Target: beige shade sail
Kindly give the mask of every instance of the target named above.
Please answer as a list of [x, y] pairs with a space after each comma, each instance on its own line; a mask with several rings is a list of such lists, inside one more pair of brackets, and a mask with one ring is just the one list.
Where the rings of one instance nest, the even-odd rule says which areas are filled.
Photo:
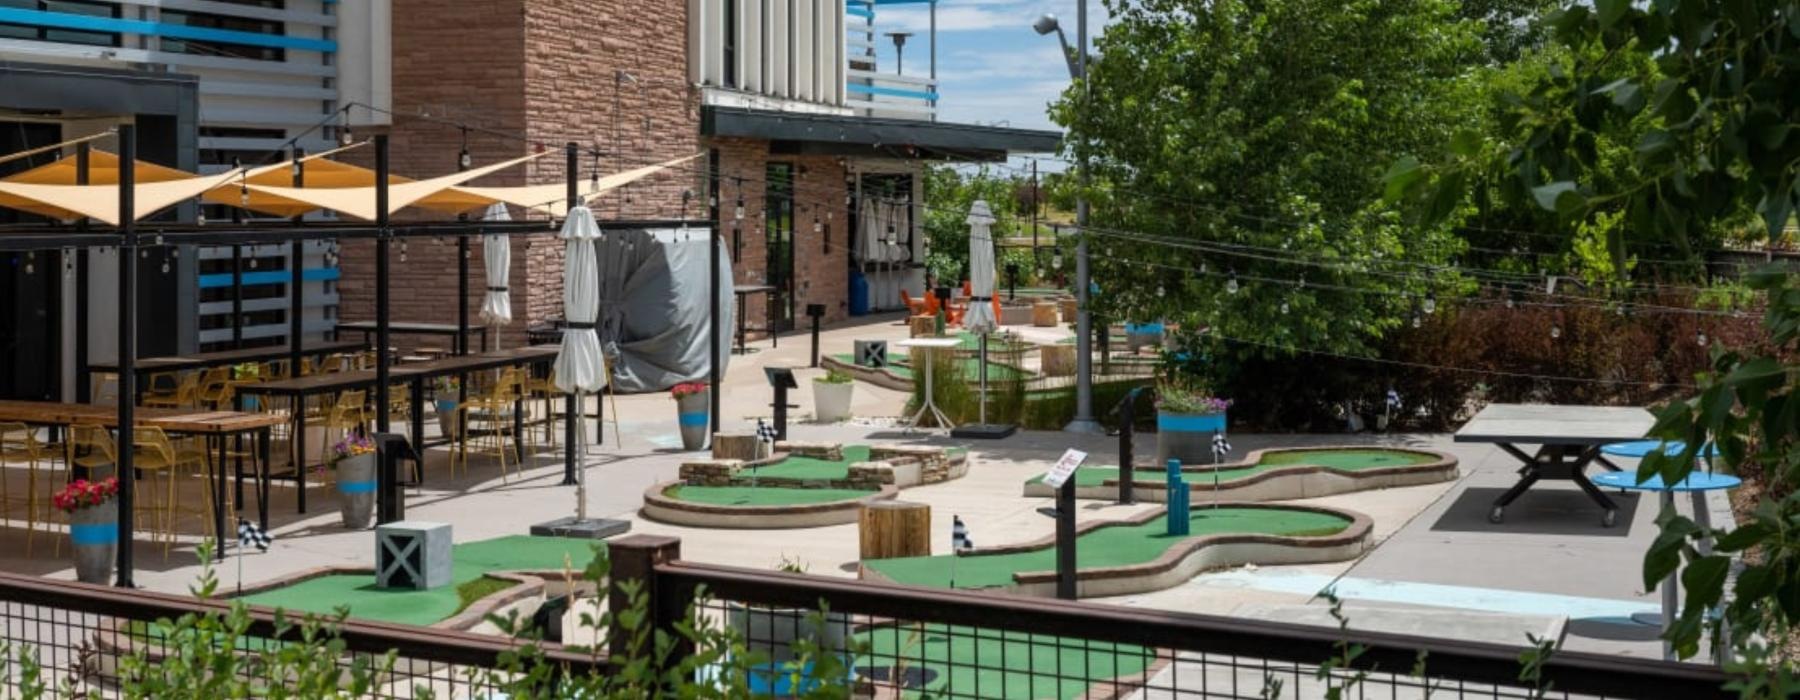
[[[553, 183], [548, 184], [512, 187], [454, 187], [449, 191], [486, 198], [545, 213], [558, 218], [564, 216], [567, 208], [567, 183]], [[697, 153], [664, 162], [581, 182], [577, 187], [578, 197], [591, 197], [613, 190], [674, 166], [700, 157], [705, 153]]]
[[[314, 208], [329, 209], [350, 217], [365, 220], [377, 219], [376, 190], [375, 186], [336, 187], [302, 187], [248, 184], [248, 190], [308, 204]], [[543, 156], [548, 152], [533, 154], [482, 167], [425, 180], [398, 182], [390, 176], [388, 187], [388, 213], [391, 214], [418, 203], [457, 184], [481, 177]], [[307, 170], [307, 183], [312, 183], [313, 168]], [[472, 204], [470, 208], [485, 205], [493, 200], [484, 200], [479, 204]]]
[[[89, 185], [77, 185], [76, 157], [68, 157], [0, 180], [0, 205], [62, 220], [86, 217], [114, 226], [122, 222], [118, 207], [120, 162], [115, 154], [92, 150], [89, 162]], [[137, 161], [133, 170], [138, 183], [134, 189], [134, 220], [145, 218], [184, 200], [193, 198], [238, 176], [237, 169], [213, 175], [198, 176], [180, 170]]]

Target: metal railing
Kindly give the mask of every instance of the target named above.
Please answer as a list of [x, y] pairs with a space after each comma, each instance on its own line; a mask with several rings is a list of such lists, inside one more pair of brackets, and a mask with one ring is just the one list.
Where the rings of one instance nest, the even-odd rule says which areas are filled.
[[1404, 635], [1335, 630], [1303, 625], [1006, 595], [937, 590], [681, 562], [678, 539], [637, 535], [612, 543], [614, 576], [645, 577], [657, 624], [669, 624], [691, 605], [743, 634], [748, 647], [771, 660], [761, 689], [781, 694], [809, 681], [797, 673], [791, 640], [809, 635], [823, 648], [840, 650], [859, 697], [1006, 698], [1321, 698], [1336, 687], [1344, 698], [1732, 698], [1722, 687], [1729, 677], [1714, 667], [1578, 652], [1555, 651], [1533, 668], [1521, 660], [1524, 648]]
[[[226, 602], [0, 573], [0, 642], [10, 663], [0, 665], [0, 698], [20, 697], [24, 680], [19, 662], [21, 652], [32, 655], [41, 669], [39, 680], [56, 690], [42, 697], [117, 695], [121, 670], [134, 657], [154, 665], [175, 652], [182, 639], [158, 622], [193, 614], [225, 614], [231, 606]], [[374, 686], [365, 698], [410, 698], [428, 694], [441, 698], [479, 697], [494, 690], [489, 672], [501, 664], [504, 655], [523, 646], [505, 637], [374, 622], [348, 621], [332, 626], [344, 646], [335, 663], [346, 674], [360, 663], [379, 669], [388, 652], [396, 654], [392, 667], [376, 676]], [[236, 651], [246, 655], [301, 638], [302, 630], [293, 615], [278, 627], [274, 609], [251, 607], [249, 627], [236, 643]], [[582, 674], [596, 668], [596, 658], [550, 645], [542, 645], [548, 661]], [[255, 673], [258, 665], [248, 662], [238, 667], [238, 673]]]

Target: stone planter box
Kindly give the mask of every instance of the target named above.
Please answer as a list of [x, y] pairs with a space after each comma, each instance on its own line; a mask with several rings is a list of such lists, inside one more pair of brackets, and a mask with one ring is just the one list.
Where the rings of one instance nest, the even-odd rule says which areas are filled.
[[1227, 418], [1225, 413], [1193, 414], [1180, 414], [1159, 412], [1157, 418], [1157, 464], [1163, 464], [1169, 459], [1178, 459], [1184, 464], [1211, 464], [1213, 460], [1211, 445], [1213, 434], [1226, 431]]
[[1018, 326], [1031, 325], [1033, 321], [1033, 315], [1034, 305], [1026, 304], [1002, 304], [997, 322], [1004, 326]]

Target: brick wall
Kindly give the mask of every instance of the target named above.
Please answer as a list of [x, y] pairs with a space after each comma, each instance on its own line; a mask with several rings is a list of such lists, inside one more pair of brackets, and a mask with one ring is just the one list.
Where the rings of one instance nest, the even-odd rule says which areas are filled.
[[[768, 284], [768, 247], [764, 226], [768, 162], [788, 163], [794, 165], [794, 312], [796, 328], [806, 328], [805, 306], [812, 302], [826, 305], [825, 324], [848, 318], [848, 227], [846, 173], [840, 158], [830, 156], [770, 154], [768, 141], [720, 137], [709, 142], [720, 153], [721, 189], [720, 206], [721, 232], [729, 252], [735, 250], [734, 279], [741, 285]], [[746, 297], [747, 316], [751, 326], [761, 326], [768, 317], [767, 295]], [[741, 193], [745, 214], [741, 222], [734, 221], [734, 209]], [[815, 219], [822, 231], [814, 232]]]

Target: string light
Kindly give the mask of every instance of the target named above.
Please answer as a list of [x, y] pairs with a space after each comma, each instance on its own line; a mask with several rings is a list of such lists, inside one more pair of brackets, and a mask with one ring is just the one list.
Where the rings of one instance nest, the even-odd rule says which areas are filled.
[[1708, 337], [1704, 330], [1696, 330], [1696, 342], [1698, 346], [1705, 347], [1708, 345], [1709, 341]]
[[1422, 304], [1422, 308], [1426, 314], [1434, 314], [1437, 307], [1437, 304], [1434, 295], [1427, 295]]
[[1290, 312], [1290, 305], [1287, 301], [1283, 301], [1279, 308], [1280, 313], [1285, 315]]
[[1552, 339], [1557, 339], [1561, 337], [1562, 331], [1559, 325], [1552, 325], [1550, 331], [1550, 335]]
[[1230, 294], [1234, 295], [1238, 293], [1240, 286], [1235, 271], [1232, 271], [1226, 285], [1226, 291]]
[[24, 267], [24, 272], [26, 275], [30, 275], [34, 274], [35, 267], [34, 263], [35, 259], [35, 251], [28, 251], [26, 255]]
[[472, 156], [468, 146], [468, 130], [466, 127], [461, 130], [461, 145], [458, 157], [458, 164], [460, 169], [467, 170], [472, 166]]

